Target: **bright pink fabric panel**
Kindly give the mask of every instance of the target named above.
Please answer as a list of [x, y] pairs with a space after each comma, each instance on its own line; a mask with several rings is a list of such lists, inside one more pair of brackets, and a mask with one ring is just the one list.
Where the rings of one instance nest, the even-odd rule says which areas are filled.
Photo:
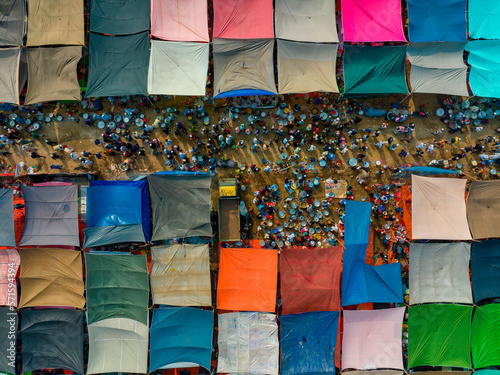
[[214, 29], [213, 36], [216, 38], [241, 39], [259, 39], [274, 38], [273, 11], [273, 0], [214, 0]]
[[170, 41], [203, 42], [209, 42], [208, 25], [208, 21], [207, 16], [208, 12], [207, 5], [207, 0], [151, 0], [151, 35], [158, 38]]
[[344, 37], [344, 41], [361, 42], [377, 42], [400, 41], [406, 41], [403, 30], [400, 0], [342, 0], [342, 18]]
[[[18, 300], [17, 295], [16, 275], [17, 275], [20, 263], [20, 257], [18, 251], [15, 249], [6, 249], [4, 250], [0, 250], [0, 306], [12, 306], [17, 307]], [[9, 286], [9, 281], [11, 282]]]

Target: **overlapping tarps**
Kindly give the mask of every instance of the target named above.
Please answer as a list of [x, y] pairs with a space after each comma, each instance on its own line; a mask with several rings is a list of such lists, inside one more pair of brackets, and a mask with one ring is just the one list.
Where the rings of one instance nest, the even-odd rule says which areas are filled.
[[32, 104], [49, 101], [72, 100], [81, 101], [80, 88], [77, 75], [77, 65], [82, 56], [82, 47], [78, 46], [67, 46], [63, 47], [33, 48], [27, 48], [28, 70], [29, 77], [25, 104]]
[[500, 31], [497, 26], [498, 19], [500, 19], [500, 3], [495, 0], [468, 0], [468, 19], [469, 35], [471, 39], [500, 39]]
[[17, 307], [18, 302], [17, 293], [17, 284], [16, 277], [20, 263], [20, 257], [18, 251], [15, 249], [2, 249], [0, 252], [0, 306], [12, 306]]
[[500, 304], [488, 304], [475, 309], [471, 329], [471, 347], [473, 363], [475, 369], [496, 366], [500, 366]]
[[146, 256], [138, 255], [131, 255], [127, 253], [85, 253], [86, 271], [87, 321], [89, 325], [102, 320], [114, 318], [129, 318], [147, 325], [148, 318], [149, 288], [148, 272]]
[[23, 43], [23, 37], [25, 29], [24, 24], [25, 17], [24, 14], [24, 0], [0, 0], [0, 13], [1, 17], [0, 28], [0, 46], [21, 46]]
[[459, 42], [467, 40], [467, 29], [466, 10], [467, 0], [447, 0], [441, 1], [437, 4], [431, 0], [408, 0], [409, 38], [412, 43], [431, 42]]
[[435, 304], [412, 306], [409, 310], [408, 333], [408, 368], [420, 366], [450, 366], [470, 369], [470, 325], [473, 306]]
[[84, 311], [64, 309], [36, 309], [22, 311], [21, 318], [22, 360], [22, 373], [51, 368], [70, 370], [78, 374], [84, 374]]
[[339, 42], [336, 24], [335, 7], [335, 0], [315, 0], [311, 1], [295, 0], [275, 0], [275, 26], [276, 38], [298, 41], [321, 43], [337, 43]]
[[312, 374], [320, 374], [322, 373], [331, 374], [335, 373], [334, 354], [335, 354], [339, 312], [318, 312], [320, 311], [289, 315], [284, 315], [279, 317], [280, 322], [281, 371], [281, 375]]
[[18, 315], [16, 310], [6, 306], [0, 307], [0, 343], [1, 347], [5, 348], [0, 356], [0, 369], [3, 373], [14, 374], [16, 373], [16, 369], [15, 362], [16, 364], [17, 343], [18, 319]]
[[205, 96], [209, 57], [210, 44], [206, 43], [176, 42], [171, 42], [152, 40], [148, 76], [148, 93], [156, 95], [172, 95], [201, 96]]
[[[274, 46], [274, 39], [252, 40], [248, 39], [244, 40], [240, 40], [220, 39], [214, 38], [213, 43], [214, 73], [214, 98], [237, 96], [260, 95], [272, 95], [277, 93], [274, 78], [273, 52]], [[240, 4], [245, 0], [238, 0]]]
[[489, 241], [474, 242], [472, 247], [471, 258], [471, 274], [472, 286], [474, 297], [475, 304], [484, 299], [489, 298], [500, 297], [500, 240], [491, 240]]
[[9, 189], [0, 189], [0, 212], [2, 213], [0, 217], [0, 246], [12, 247], [16, 246], [15, 236], [14, 221], [14, 212], [13, 193], [13, 189], [11, 188]]
[[145, 32], [132, 35], [122, 36], [113, 36], [97, 34], [90, 32], [90, 57], [88, 83], [86, 97], [105, 96], [145, 95], [147, 91], [147, 78], [149, 62], [149, 33]]
[[336, 80], [336, 67], [338, 44], [304, 43], [287, 41], [278, 39], [278, 74], [279, 94], [318, 92], [339, 92]]
[[213, 0], [214, 23], [213, 38], [243, 39], [274, 38], [273, 15], [274, 12], [272, 0]]
[[344, 36], [344, 41], [359, 42], [377, 42], [400, 41], [406, 41], [403, 30], [401, 10], [401, 2], [398, 0], [342, 0], [342, 20]]
[[90, 31], [103, 34], [116, 35], [128, 35], [135, 34], [140, 32], [149, 31], [150, 25], [150, 2], [141, 0], [93, 0], [90, 4]]
[[331, 311], [340, 310], [340, 283], [342, 263], [342, 247], [332, 248], [315, 248], [305, 251], [300, 248], [283, 249], [280, 255], [280, 278], [282, 315], [293, 314], [316, 311]]
[[217, 292], [217, 308], [223, 310], [258, 311], [274, 312], [276, 308], [276, 299], [278, 268], [278, 255], [275, 250], [261, 249], [250, 249], [222, 248], [220, 252], [219, 265], [219, 274]]
[[472, 181], [467, 199], [467, 218], [471, 233], [474, 239], [493, 238], [500, 237], [500, 229], [497, 224], [500, 219], [500, 183], [497, 181]]
[[403, 319], [405, 314], [405, 307], [391, 309], [356, 311], [344, 310], [344, 325], [342, 351], [342, 370], [348, 369], [369, 370], [384, 368], [399, 369], [404, 369], [403, 362], [402, 347], [401, 343]]
[[344, 48], [344, 70], [345, 94], [375, 94], [408, 93], [408, 88], [406, 82], [405, 62], [406, 58], [406, 46], [372, 47], [346, 45]]
[[469, 96], [466, 82], [467, 74], [467, 67], [463, 60], [463, 54], [466, 42], [450, 42], [448, 43], [413, 43], [409, 45], [407, 52], [411, 65], [410, 83], [412, 92], [419, 93], [431, 93], [464, 96]]
[[402, 283], [400, 265], [396, 263], [376, 266], [371, 266], [365, 263], [366, 250], [368, 245], [368, 239], [371, 209], [371, 203], [346, 201], [344, 242], [345, 248], [343, 255], [342, 296], [342, 306], [352, 305], [369, 302], [390, 303], [403, 303]]
[[212, 337], [214, 325], [214, 314], [212, 310], [204, 310], [189, 308], [162, 308], [153, 310], [153, 320], [151, 326], [151, 345], [150, 354], [151, 358], [149, 370], [151, 372], [161, 369], [195, 367], [200, 366], [210, 371], [211, 358], [212, 352]]
[[459, 240], [468, 240], [472, 239], [467, 221], [466, 212], [465, 195], [466, 179], [438, 178], [416, 176], [412, 174], [412, 233], [413, 239]]
[[25, 221], [23, 233], [20, 244], [20, 246], [35, 246], [54, 245], [79, 246], [78, 213], [78, 185], [70, 186], [24, 186], [22, 190], [25, 202]]
[[154, 174], [147, 177], [151, 199], [153, 228], [152, 241], [176, 238], [182, 238], [198, 236], [212, 236], [212, 229], [210, 219], [210, 195], [211, 175], [196, 173], [168, 173], [164, 174]]
[[471, 67], [469, 79], [469, 83], [473, 94], [476, 96], [498, 98], [500, 97], [500, 41], [493, 40], [468, 41], [465, 49], [470, 52], [468, 58], [468, 62]]
[[112, 318], [93, 323], [88, 325], [89, 345], [88, 364], [86, 374], [98, 374], [114, 372], [125, 373], [135, 373], [146, 374], [148, 370], [147, 366], [148, 352], [148, 325], [139, 322], [135, 320], [123, 318]]
[[211, 290], [209, 250], [208, 244], [202, 245], [176, 244], [169, 246], [156, 246], [151, 248], [151, 287], [153, 304], [179, 306], [212, 306]]
[[2, 48], [0, 51], [0, 102], [3, 102], [15, 104], [19, 104], [19, 78], [20, 70], [21, 48]]
[[472, 304], [472, 294], [469, 277], [470, 244], [463, 242], [455, 243], [430, 243], [426, 244], [416, 243], [411, 244], [409, 254], [410, 254], [409, 273], [409, 298], [410, 304], [417, 304], [443, 302]]
[[28, 23], [27, 46], [56, 45], [85, 45], [84, 24], [84, 11], [83, 0], [27, 0], [27, 15]]
[[218, 329], [219, 333], [218, 338], [218, 356], [217, 371], [220, 373], [245, 373], [265, 375], [278, 375], [279, 371], [279, 354], [278, 331], [276, 320], [276, 315], [268, 313], [248, 312], [219, 314], [218, 321]]
[[184, 0], [180, 2], [177, 0], [151, 0], [151, 35], [158, 38], [173, 41], [209, 42], [207, 0]]

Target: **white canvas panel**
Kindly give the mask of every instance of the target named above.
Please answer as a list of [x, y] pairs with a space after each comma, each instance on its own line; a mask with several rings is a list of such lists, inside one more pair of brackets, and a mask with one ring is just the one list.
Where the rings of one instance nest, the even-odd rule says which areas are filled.
[[6, 48], [4, 49], [0, 49], [0, 102], [19, 104], [19, 75], [21, 51], [21, 48]]

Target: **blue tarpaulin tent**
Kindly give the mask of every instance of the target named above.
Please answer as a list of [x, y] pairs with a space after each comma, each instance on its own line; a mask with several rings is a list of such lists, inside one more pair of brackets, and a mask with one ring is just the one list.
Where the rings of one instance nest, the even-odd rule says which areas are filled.
[[412, 174], [422, 175], [424, 176], [433, 175], [456, 174], [460, 174], [460, 172], [451, 170], [448, 170], [440, 168], [423, 166], [415, 166], [413, 167], [403, 167], [401, 168], [401, 172], [404, 177], [406, 177]]
[[474, 95], [482, 97], [500, 98], [500, 41], [496, 40], [480, 40], [467, 42], [465, 49], [470, 52], [468, 62], [471, 66], [469, 80], [470, 86]]
[[[498, 20], [500, 17], [500, 2], [497, 0], [468, 0], [469, 35], [471, 39], [500, 39], [500, 30], [498, 26]], [[452, 11], [452, 9], [447, 9], [447, 11]]]
[[487, 298], [500, 297], [500, 240], [490, 240], [488, 241], [474, 242], [472, 246], [471, 257], [471, 276], [474, 299], [475, 303]]

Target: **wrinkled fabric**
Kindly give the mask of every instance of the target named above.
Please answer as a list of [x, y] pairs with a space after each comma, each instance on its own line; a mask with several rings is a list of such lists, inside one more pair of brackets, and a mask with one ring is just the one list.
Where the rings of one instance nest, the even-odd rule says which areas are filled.
[[471, 347], [473, 363], [475, 369], [496, 366], [500, 363], [500, 304], [488, 304], [475, 309], [471, 329], [472, 334]]
[[500, 297], [500, 240], [490, 240], [488, 241], [474, 242], [472, 246], [471, 261], [471, 276], [474, 299], [476, 304], [482, 300], [488, 298]]
[[471, 39], [500, 39], [500, 31], [498, 28], [497, 20], [500, 19], [500, 3], [495, 0], [468, 0], [468, 19], [469, 35]]
[[500, 219], [500, 183], [497, 181], [472, 181], [467, 199], [467, 218], [472, 235], [474, 239], [493, 238], [500, 237], [500, 230], [497, 224]]
[[0, 217], [0, 246], [15, 247], [16, 245], [14, 222], [14, 206], [13, 189], [11, 188], [9, 189], [0, 189], [0, 211], [2, 214]]
[[476, 96], [498, 98], [500, 97], [500, 72], [500, 41], [496, 40], [477, 40], [468, 42], [465, 49], [470, 52], [468, 58], [468, 62], [471, 67], [469, 78], [469, 82], [472, 92]]
[[16, 277], [20, 264], [20, 255], [16, 249], [5, 249], [0, 251], [0, 306], [12, 306], [17, 307], [18, 302], [17, 293], [17, 284]]
[[24, 25], [25, 18], [24, 14], [25, 8], [25, 0], [0, 0], [0, 46], [21, 46], [23, 43], [23, 38], [25, 31], [25, 23]]
[[19, 104], [19, 85], [19, 78], [21, 55], [21, 48], [6, 48], [4, 49], [0, 49], [0, 102]]
[[16, 366], [17, 338], [19, 322], [18, 314], [16, 310], [6, 306], [0, 308], [0, 345], [4, 349], [0, 356], [0, 371], [11, 374], [16, 374]]
[[116, 35], [128, 35], [135, 34], [140, 32], [149, 31], [150, 27], [150, 2], [142, 0], [92, 0], [90, 3], [90, 31], [103, 34]]

